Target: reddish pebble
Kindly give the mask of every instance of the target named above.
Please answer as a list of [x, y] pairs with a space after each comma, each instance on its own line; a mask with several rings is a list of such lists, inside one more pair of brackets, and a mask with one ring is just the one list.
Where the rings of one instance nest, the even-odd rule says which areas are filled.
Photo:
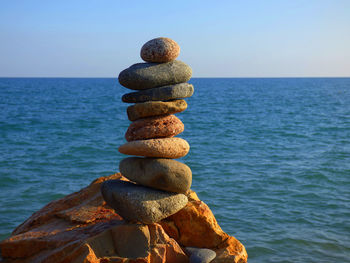
[[145, 43], [141, 49], [141, 53], [140, 54], [142, 59], [147, 62], [162, 63], [169, 62], [175, 60], [178, 56], [180, 52], [180, 48], [178, 44], [173, 40], [169, 38], [159, 37], [161, 38], [156, 38], [149, 41]]
[[125, 135], [126, 141], [142, 140], [158, 138], [165, 138], [172, 137], [184, 131], [184, 125], [181, 120], [174, 115], [158, 116], [154, 117], [144, 118], [134, 121], [129, 127]]

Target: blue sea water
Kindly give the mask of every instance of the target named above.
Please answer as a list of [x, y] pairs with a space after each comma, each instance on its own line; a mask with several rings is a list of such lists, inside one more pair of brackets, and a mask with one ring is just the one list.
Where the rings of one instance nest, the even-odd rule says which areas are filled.
[[[240, 79], [194, 79], [190, 81], [195, 87], [195, 95], [187, 100], [189, 107], [186, 111], [177, 115], [185, 123], [185, 130], [180, 137], [185, 138], [191, 145], [190, 153], [181, 160], [191, 167], [193, 174], [193, 190], [210, 206], [223, 230], [239, 239], [245, 246], [249, 255], [249, 262], [350, 262], [350, 78]], [[119, 161], [125, 157], [117, 151], [118, 146], [125, 142], [124, 134], [129, 124], [126, 114], [127, 104], [121, 103], [121, 96], [129, 91], [118, 84], [116, 79], [12, 79], [0, 78], [0, 240], [7, 238], [13, 229], [45, 204], [82, 188], [96, 178], [117, 172]]]

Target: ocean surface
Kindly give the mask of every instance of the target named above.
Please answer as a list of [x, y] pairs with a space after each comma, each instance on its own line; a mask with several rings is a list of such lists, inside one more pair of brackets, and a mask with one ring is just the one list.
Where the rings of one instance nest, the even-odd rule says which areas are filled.
[[[247, 249], [250, 263], [266, 262], [350, 262], [350, 78], [317, 78], [255, 79], [195, 78], [190, 81], [195, 87], [195, 94], [187, 100], [189, 106], [186, 111], [177, 115], [185, 125], [185, 130], [180, 136], [191, 144], [190, 153], [182, 159], [193, 171], [192, 189], [210, 206], [223, 230], [239, 239]], [[127, 104], [121, 103], [121, 96], [130, 91], [120, 86], [115, 79], [50, 79], [22, 78], [14, 79], [0, 78], [0, 241], [8, 237], [13, 229], [47, 203], [87, 186], [95, 178], [117, 172], [119, 161], [125, 157], [117, 151], [118, 146], [125, 142], [124, 135], [129, 123], [126, 113]]]

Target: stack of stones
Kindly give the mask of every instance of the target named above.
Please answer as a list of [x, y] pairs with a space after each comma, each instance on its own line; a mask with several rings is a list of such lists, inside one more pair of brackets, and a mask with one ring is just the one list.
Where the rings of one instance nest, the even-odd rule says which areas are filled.
[[122, 71], [118, 77], [120, 84], [129, 89], [138, 91], [122, 95], [122, 101], [126, 103], [135, 103], [127, 108], [128, 117], [131, 123], [125, 135], [127, 142], [119, 147], [119, 152], [127, 155], [140, 156], [142, 157], [130, 157], [122, 160], [119, 165], [120, 173], [131, 181], [110, 180], [103, 183], [101, 190], [105, 201], [120, 215], [129, 222], [140, 222], [146, 224], [157, 222], [177, 212], [187, 204], [188, 200], [185, 194], [190, 188], [192, 181], [192, 172], [188, 166], [174, 159], [181, 158], [189, 152], [190, 145], [185, 140], [174, 136], [184, 131], [184, 124], [174, 114], [184, 111], [187, 107], [187, 102], [182, 99], [192, 96], [194, 90], [192, 85], [186, 82], [191, 78], [192, 72], [191, 68], [183, 62], [175, 60], [179, 54], [180, 48], [176, 42], [168, 38], [156, 38], [145, 43], [141, 50], [141, 57], [146, 63], [135, 64]]

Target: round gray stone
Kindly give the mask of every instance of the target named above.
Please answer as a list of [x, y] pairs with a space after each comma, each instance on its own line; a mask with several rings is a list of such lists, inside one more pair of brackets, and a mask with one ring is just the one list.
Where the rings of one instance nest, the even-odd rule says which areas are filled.
[[128, 221], [135, 222], [141, 222], [145, 224], [149, 224], [161, 221], [163, 219], [177, 212], [187, 205], [188, 199], [184, 194], [171, 193], [146, 187], [129, 182], [117, 180], [104, 181], [101, 187], [101, 192], [104, 199], [109, 206], [115, 209], [116, 213]]
[[119, 74], [118, 79], [120, 84], [127, 88], [135, 90], [141, 90], [170, 85], [186, 82], [191, 78], [192, 74], [192, 69], [188, 65], [183, 62], [175, 60], [170, 62], [164, 63], [139, 63], [135, 64], [124, 70]]
[[190, 188], [192, 181], [192, 174], [191, 170], [187, 165], [172, 159], [131, 157], [122, 160], [119, 165], [120, 172], [127, 178], [142, 185], [166, 191], [180, 193], [186, 193]]
[[181, 98], [185, 98], [193, 96], [194, 90], [193, 85], [188, 83], [180, 83], [180, 84], [164, 86], [136, 92], [127, 93], [122, 96], [122, 101], [128, 103], [137, 103], [149, 101], [167, 101]]
[[203, 248], [187, 247], [185, 248], [186, 252], [190, 254], [189, 262], [192, 263], [208, 263], [212, 261], [216, 256], [216, 252], [210, 249]]

